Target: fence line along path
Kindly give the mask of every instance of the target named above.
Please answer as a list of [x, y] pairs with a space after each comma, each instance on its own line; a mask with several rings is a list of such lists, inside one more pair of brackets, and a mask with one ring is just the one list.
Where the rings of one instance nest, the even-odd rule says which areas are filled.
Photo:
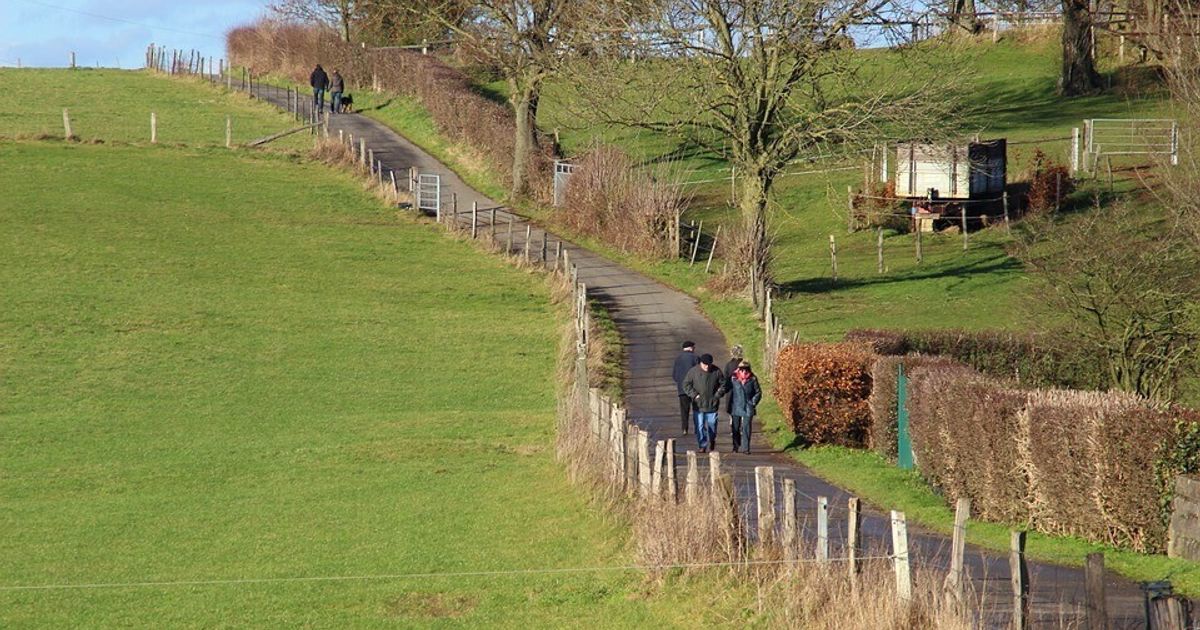
[[[505, 208], [496, 209], [498, 204], [464, 183], [452, 170], [383, 124], [356, 113], [329, 116], [329, 137], [353, 137], [355, 145], [364, 142], [382, 171], [406, 184], [411, 172], [440, 175], [442, 214], [470, 229], [473, 220], [478, 231], [491, 233], [493, 219], [500, 234], [497, 240], [550, 265], [558, 265], [557, 252], [565, 249], [588, 293], [608, 309], [625, 342], [625, 401], [629, 422], [648, 432], [653, 440], [675, 439], [675, 462], [686, 462], [685, 452], [697, 449], [694, 435], [681, 432], [677, 395], [671, 377], [671, 364], [685, 338], [696, 342], [698, 353], [711, 353], [719, 366], [730, 358], [723, 334], [702, 314], [694, 298], [550, 233]], [[774, 467], [776, 485], [794, 484], [803, 537], [816, 545], [818, 497], [827, 498], [829, 543], [836, 557], [845, 543], [849, 493], [826, 482], [790, 458], [771, 450], [756, 425], [751, 455], [732, 453], [729, 424], [722, 418], [717, 441], [722, 471], [732, 475], [740, 505], [751, 520], [755, 518], [755, 467]], [[1085, 578], [1083, 569], [1030, 562], [1030, 617], [1034, 624], [1081, 624], [1085, 615]], [[983, 597], [989, 618], [999, 622], [1012, 618], [1009, 556], [967, 546], [963, 578]], [[1112, 628], [1145, 628], [1144, 596], [1138, 585], [1110, 574], [1106, 576], [1107, 610]], [[915, 572], [925, 569], [943, 572], [950, 562], [951, 537], [910, 528], [909, 552]], [[886, 512], [869, 506], [862, 513], [861, 533], [864, 552], [891, 551], [891, 520]], [[284, 108], [311, 109], [311, 93], [302, 106], [284, 89], [252, 84], [253, 96]], [[700, 455], [701, 476], [707, 478], [710, 456]], [[310, 110], [303, 116], [312, 121]]]

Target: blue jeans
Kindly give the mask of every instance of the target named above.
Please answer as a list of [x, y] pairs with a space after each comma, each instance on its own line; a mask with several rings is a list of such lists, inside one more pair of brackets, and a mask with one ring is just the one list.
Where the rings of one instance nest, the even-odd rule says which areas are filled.
[[714, 412], [696, 412], [695, 416], [696, 422], [696, 434], [700, 450], [715, 448], [715, 441], [717, 429], [718, 413]]
[[322, 111], [324, 104], [324, 89], [314, 88], [313, 93], [314, 95], [313, 104], [314, 102], [313, 111], [317, 113]]
[[331, 112], [336, 113], [340, 113], [341, 111], [342, 92], [332, 92], [331, 95], [332, 102], [331, 103]]

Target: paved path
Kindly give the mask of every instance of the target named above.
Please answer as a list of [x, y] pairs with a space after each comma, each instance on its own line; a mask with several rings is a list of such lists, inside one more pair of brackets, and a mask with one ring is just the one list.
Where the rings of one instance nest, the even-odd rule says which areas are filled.
[[[554, 244], [561, 240], [578, 268], [579, 280], [608, 308], [625, 341], [626, 403], [630, 420], [649, 431], [655, 439], [675, 438], [678, 450], [695, 450], [694, 437], [681, 434], [677, 396], [671, 378], [671, 364], [685, 338], [697, 342], [699, 352], [712, 353], [721, 366], [730, 357], [723, 334], [703, 315], [693, 298], [531, 225], [531, 249], [540, 255], [543, 239], [549, 243], [549, 260], [553, 264]], [[807, 539], [815, 539], [816, 497], [829, 497], [831, 556], [840, 557], [845, 538], [848, 493], [824, 481], [787, 456], [773, 451], [759, 433], [755, 433], [751, 455], [731, 453], [727, 421], [723, 417], [717, 445], [722, 452], [723, 469], [733, 474], [744, 506], [753, 513], [754, 466], [775, 466], [777, 480], [791, 479], [795, 482]], [[472, 202], [486, 211], [480, 213], [480, 230], [489, 230], [490, 209], [499, 205], [466, 185], [450, 169], [389, 128], [363, 115], [332, 115], [329, 127], [332, 137], [340, 132], [364, 139], [386, 172], [394, 170], [398, 181], [406, 183], [410, 166], [441, 177], [443, 207], [449, 211], [450, 200], [455, 194], [461, 219], [468, 221]], [[1083, 624], [1084, 578], [1081, 569], [1030, 563], [1031, 609], [1035, 626], [1060, 627], [1064, 621], [1072, 626]], [[981, 593], [990, 627], [1011, 619], [1012, 601], [1008, 557], [968, 546], [966, 568], [977, 593]], [[1111, 628], [1145, 628], [1142, 596], [1138, 585], [1111, 575], [1106, 581]], [[949, 539], [910, 526], [910, 553], [915, 571], [941, 580], [949, 563]], [[885, 512], [867, 506], [862, 521], [865, 555], [886, 554], [890, 549], [890, 518]], [[513, 247], [518, 251], [525, 247], [526, 223], [523, 218], [498, 209], [496, 219], [503, 242], [509, 220], [516, 222]], [[259, 97], [286, 108], [286, 93], [264, 86]], [[685, 461], [680, 452], [676, 461]]]

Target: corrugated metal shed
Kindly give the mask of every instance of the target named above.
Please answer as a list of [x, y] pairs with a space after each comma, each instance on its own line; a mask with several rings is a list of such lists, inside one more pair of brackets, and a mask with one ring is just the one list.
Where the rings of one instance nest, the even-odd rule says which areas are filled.
[[913, 142], [898, 144], [897, 149], [896, 193], [898, 197], [925, 198], [931, 194], [936, 199], [958, 200], [986, 198], [1001, 195], [1006, 183], [1006, 139], [943, 145]]

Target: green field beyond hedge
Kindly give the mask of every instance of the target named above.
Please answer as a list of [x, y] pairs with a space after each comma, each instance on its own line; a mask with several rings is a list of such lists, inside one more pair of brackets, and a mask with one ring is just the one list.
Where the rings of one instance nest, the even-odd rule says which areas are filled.
[[[239, 580], [368, 576], [624, 565], [626, 530], [601, 518], [553, 460], [555, 356], [559, 324], [543, 281], [376, 202], [350, 177], [288, 155], [196, 148], [89, 145], [24, 141], [0, 143], [0, 295], [0, 444], [0, 627], [488, 626], [677, 625], [691, 609], [643, 597], [639, 572], [600, 572], [254, 583]], [[141, 586], [27, 590], [15, 586], [134, 584]], [[142, 77], [118, 74], [113, 89]], [[118, 123], [96, 136], [119, 136]], [[84, 74], [60, 72], [64, 83]]]

